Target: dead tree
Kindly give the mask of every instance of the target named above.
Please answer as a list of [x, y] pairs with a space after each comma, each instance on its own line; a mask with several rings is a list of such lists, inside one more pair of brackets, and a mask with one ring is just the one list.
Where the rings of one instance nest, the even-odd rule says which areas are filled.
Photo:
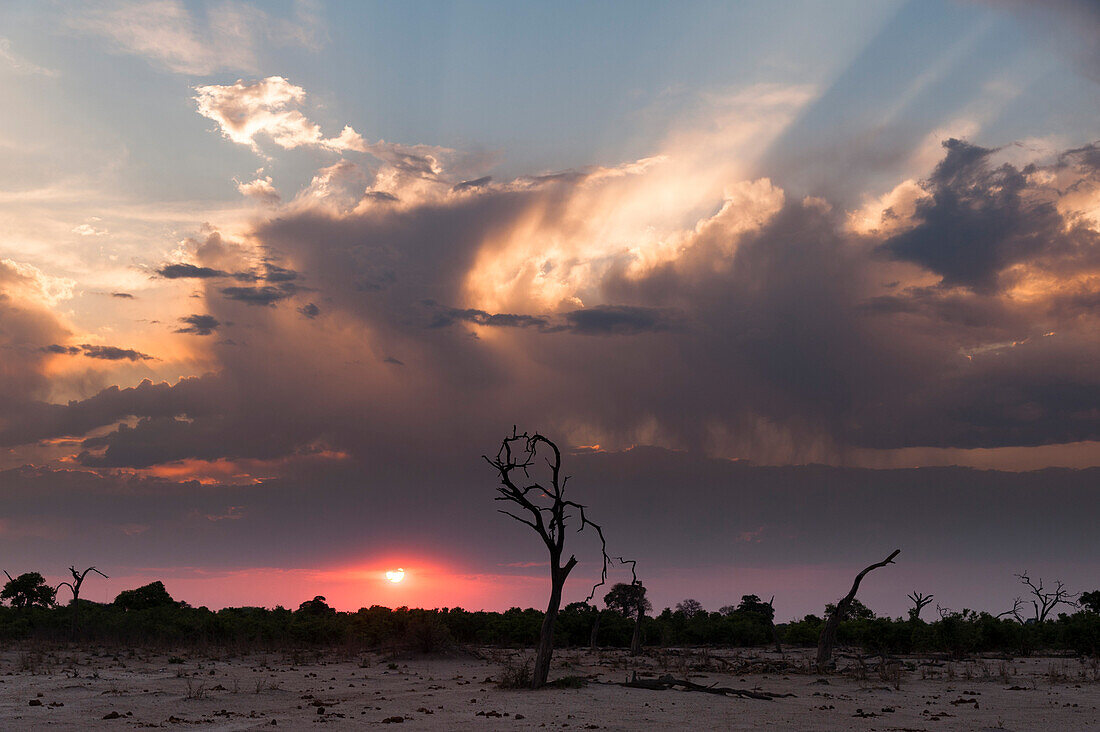
[[1053, 591], [1049, 591], [1044, 588], [1044, 582], [1041, 577], [1036, 585], [1030, 578], [1027, 571], [1016, 576], [1021, 582], [1029, 588], [1035, 599], [1031, 601], [1034, 609], [1034, 618], [1036, 622], [1044, 622], [1048, 616], [1058, 605], [1063, 604], [1073, 608], [1077, 606], [1076, 598], [1078, 593], [1071, 593], [1066, 589], [1061, 581], [1057, 581]]
[[636, 574], [636, 560], [629, 560], [619, 557], [618, 560], [621, 564], [629, 564], [631, 569], [632, 579], [631, 586], [642, 588], [639, 592], [635, 620], [635, 625], [632, 637], [630, 649], [630, 655], [635, 656], [640, 654], [642, 645], [641, 640], [641, 627], [643, 620], [647, 601], [644, 595], [644, 589]]
[[[564, 585], [569, 574], [578, 562], [573, 554], [562, 564], [566, 526], [575, 516], [569, 512], [573, 509], [580, 521], [578, 532], [591, 525], [600, 538], [603, 561], [602, 577], [606, 577], [609, 559], [601, 526], [587, 519], [584, 506], [566, 499], [564, 494], [568, 476], [561, 476], [561, 453], [555, 443], [540, 434], [517, 434], [515, 427], [511, 436], [504, 438], [495, 458], [482, 456], [498, 473], [501, 483], [495, 500], [515, 503], [527, 513], [525, 517], [500, 508], [499, 511], [533, 529], [539, 536], [548, 550], [550, 559], [551, 592], [540, 635], [531, 685], [533, 689], [541, 688], [547, 681], [553, 649], [554, 625], [559, 612]], [[549, 450], [551, 454], [545, 461], [550, 470], [549, 483], [530, 482], [529, 470], [535, 465], [540, 449]]]
[[89, 572], [95, 572], [106, 579], [110, 578], [93, 566], [87, 568], [81, 572], [76, 571], [75, 565], [69, 568], [73, 578], [72, 583], [64, 581], [58, 584], [54, 591], [59, 591], [61, 586], [68, 586], [73, 594], [70, 604], [73, 610], [71, 620], [71, 635], [75, 636], [77, 619], [79, 612], [79, 595], [82, 584]]
[[595, 616], [591, 630], [590, 637], [590, 650], [595, 650], [597, 646], [597, 638], [600, 625], [600, 612], [598, 608], [595, 608]]
[[1020, 611], [1021, 606], [1023, 606], [1024, 602], [1022, 598], [1018, 597], [1014, 599], [1014, 603], [1012, 608], [996, 615], [993, 617], [1000, 618], [1011, 614], [1018, 622], [1023, 623], [1024, 621]]
[[69, 570], [72, 574], [73, 580], [71, 583], [66, 581], [59, 583], [55, 591], [59, 591], [61, 586], [68, 586], [73, 594], [72, 600], [70, 604], [75, 604], [79, 599], [80, 589], [82, 584], [89, 572], [95, 572], [106, 579], [110, 578], [95, 567], [89, 567], [81, 572], [76, 571], [75, 566], [70, 566]]
[[770, 632], [776, 653], [782, 654], [783, 650], [775, 622], [774, 599], [774, 594], [767, 604], [770, 609], [771, 607], [771, 616], [769, 619]]
[[830, 662], [837, 632], [841, 619], [845, 616], [857, 593], [861, 582], [866, 575], [873, 570], [893, 563], [894, 558], [901, 552], [898, 548], [884, 560], [869, 566], [863, 570], [856, 576], [851, 589], [847, 595], [838, 602], [834, 611], [830, 614], [820, 635], [816, 660], [816, 665], [819, 671], [823, 671]]
[[924, 595], [919, 592], [915, 591], [907, 596], [914, 604], [914, 607], [909, 610], [909, 620], [916, 621], [920, 619], [922, 609], [933, 601], [934, 595]]

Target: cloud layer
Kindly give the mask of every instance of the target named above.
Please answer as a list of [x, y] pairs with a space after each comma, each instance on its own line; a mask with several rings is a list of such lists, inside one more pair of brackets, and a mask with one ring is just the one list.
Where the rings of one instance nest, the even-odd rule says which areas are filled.
[[[478, 461], [515, 424], [551, 435], [567, 448], [608, 512], [657, 536], [660, 518], [696, 526], [697, 547], [768, 561], [793, 560], [830, 538], [824, 524], [871, 504], [874, 537], [893, 540], [900, 510], [916, 512], [911, 492], [918, 481], [945, 481], [925, 495], [944, 502], [976, 481], [961, 514], [978, 521], [996, 491], [969, 471], [908, 473], [788, 467], [817, 461], [841, 465], [919, 463], [940, 451], [1024, 451], [1100, 443], [1100, 149], [1095, 144], [1033, 155], [947, 137], [921, 172], [868, 187], [855, 208], [818, 190], [797, 193], [759, 168], [766, 148], [814, 94], [809, 88], [760, 85], [730, 95], [717, 122], [675, 131], [646, 158], [513, 178], [489, 174], [494, 157], [423, 145], [370, 142], [350, 126], [323, 128], [303, 89], [280, 76], [194, 86], [196, 108], [226, 140], [266, 156], [290, 149], [311, 157], [316, 168], [298, 192], [262, 169], [236, 190], [265, 205], [236, 232], [207, 226], [155, 261], [134, 264], [135, 276], [173, 293], [172, 316], [149, 323], [150, 343], [85, 335], [59, 305], [74, 296], [74, 284], [7, 260], [0, 264], [0, 445], [18, 469], [5, 473], [31, 515], [36, 487], [60, 480], [59, 494], [76, 505], [106, 496], [119, 515], [91, 522], [87, 537], [121, 535], [152, 552], [150, 526], [170, 536], [215, 536], [218, 550], [246, 547], [249, 538], [291, 535], [304, 510], [319, 514], [306, 530], [323, 538], [310, 560], [330, 560], [364, 532], [398, 544], [394, 517], [416, 517], [415, 539], [435, 552], [477, 527], [489, 534], [478, 486], [492, 483]], [[996, 477], [1016, 490], [1008, 507], [978, 533], [1018, 531], [1031, 510], [1024, 497], [1043, 477]], [[971, 551], [953, 516], [922, 515], [951, 546]], [[171, 381], [142, 380], [148, 362], [182, 364]], [[1066, 473], [1050, 483], [1081, 504], [1081, 473]], [[60, 514], [39, 532], [43, 541], [75, 522]], [[838, 555], [855, 557], [857, 537], [835, 542]], [[627, 527], [617, 540], [638, 545], [641, 534]], [[646, 498], [646, 512], [629, 503], [632, 488]], [[1049, 510], [1044, 520], [1088, 520]], [[881, 498], [872, 486], [880, 478], [891, 486]], [[490, 541], [468, 553], [501, 551]], [[1059, 552], [1081, 548], [1069, 538]]]

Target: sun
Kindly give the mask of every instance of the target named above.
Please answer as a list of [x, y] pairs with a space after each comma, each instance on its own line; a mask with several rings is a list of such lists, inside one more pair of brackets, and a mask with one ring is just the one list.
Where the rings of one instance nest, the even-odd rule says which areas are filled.
[[388, 581], [395, 584], [403, 581], [405, 577], [405, 570], [402, 568], [397, 568], [399, 569], [386, 571], [385, 576]]

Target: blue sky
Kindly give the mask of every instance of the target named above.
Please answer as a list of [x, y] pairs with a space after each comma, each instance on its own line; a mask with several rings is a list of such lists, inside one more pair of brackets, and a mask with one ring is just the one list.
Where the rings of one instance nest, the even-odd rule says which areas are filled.
[[[11, 52], [57, 75], [5, 73], [10, 107], [23, 113], [7, 117], [0, 128], [11, 142], [54, 146], [65, 140], [70, 155], [95, 144], [109, 157], [128, 156], [117, 184], [127, 193], [150, 193], [168, 198], [199, 198], [215, 194], [214, 178], [245, 174], [252, 161], [245, 151], [225, 151], [204, 121], [192, 114], [188, 87], [199, 82], [228, 83], [247, 76], [281, 75], [308, 90], [320, 123], [351, 124], [370, 138], [500, 152], [499, 173], [514, 175], [642, 158], [678, 119], [698, 108], [700, 96], [758, 83], [812, 85], [817, 97], [782, 141], [788, 155], [804, 156], [885, 124], [898, 128], [882, 144], [896, 150], [899, 136], [919, 136], [986, 101], [980, 140], [993, 146], [1028, 137], [1057, 135], [1072, 143], [1089, 140], [1088, 119], [1098, 111], [1092, 82], [1074, 70], [1073, 43], [1057, 43], [1044, 31], [1028, 32], [1026, 18], [991, 4], [934, 2], [756, 3], [346, 3], [298, 9], [287, 3], [264, 5], [265, 12], [292, 22], [303, 12], [317, 19], [310, 44], [257, 45], [244, 69], [225, 63], [207, 73], [175, 73], [154, 58], [122, 51], [118, 43], [81, 29], [79, 9], [62, 3], [7, 5], [0, 13]], [[201, 35], [208, 8], [193, 2], [184, 6]], [[104, 160], [77, 161], [76, 169], [95, 170]]]

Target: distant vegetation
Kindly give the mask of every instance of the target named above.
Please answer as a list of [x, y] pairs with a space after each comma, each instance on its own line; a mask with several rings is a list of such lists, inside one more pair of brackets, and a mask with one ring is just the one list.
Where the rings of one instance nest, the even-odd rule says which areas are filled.
[[[47, 602], [40, 576], [20, 575], [3, 597], [20, 605], [0, 607], [0, 641], [23, 640], [173, 647], [215, 646], [251, 650], [262, 648], [313, 647], [343, 648], [354, 651], [368, 648], [396, 653], [444, 651], [457, 645], [537, 646], [543, 619], [541, 610], [514, 608], [505, 612], [468, 611], [458, 608], [428, 610], [374, 606], [354, 612], [337, 612], [320, 596], [302, 603], [298, 609], [243, 607], [213, 611], [174, 600], [160, 582], [120, 593], [114, 603], [104, 604], [81, 600], [62, 606]], [[1100, 656], [1100, 592], [1082, 594], [1075, 612], [1035, 622], [971, 611], [953, 612], [942, 608], [934, 620], [878, 618], [861, 605], [839, 625], [838, 642], [872, 653], [943, 653], [959, 658], [982, 651], [1024, 656], [1040, 650], [1069, 651], [1084, 655]], [[652, 617], [644, 617], [641, 630], [645, 647], [686, 646], [750, 647], [771, 645], [772, 606], [751, 595], [714, 613], [689, 600]], [[636, 623], [631, 610], [619, 607], [611, 596], [613, 609], [599, 610], [582, 602], [566, 605], [558, 615], [554, 638], [556, 646], [588, 646], [598, 614], [597, 646], [629, 648]], [[816, 646], [824, 620], [812, 614], [798, 621], [775, 626], [784, 646]]]
[[[510, 507], [499, 511], [533, 529], [549, 552], [551, 585], [547, 611], [513, 608], [505, 612], [468, 611], [460, 608], [424, 609], [373, 607], [338, 613], [321, 595], [301, 603], [297, 609], [246, 607], [214, 611], [175, 600], [160, 581], [121, 592], [110, 605], [79, 599], [85, 579], [108, 576], [95, 567], [68, 567], [73, 580], [51, 587], [37, 571], [9, 577], [0, 594], [0, 641], [76, 642], [133, 646], [272, 648], [319, 647], [429, 653], [449, 650], [460, 644], [537, 648], [535, 663], [527, 681], [533, 689], [546, 683], [554, 647], [629, 647], [633, 655], [648, 647], [719, 646], [817, 647], [815, 668], [824, 674], [834, 667], [833, 648], [837, 643], [877, 654], [944, 653], [956, 658], [987, 651], [1020, 656], [1050, 649], [1100, 657], [1100, 591], [1074, 593], [1057, 580], [1052, 587], [1025, 572], [1016, 575], [1023, 589], [1009, 610], [996, 614], [936, 607], [938, 617], [927, 623], [920, 614], [935, 598], [914, 590], [907, 618], [880, 618], [855, 597], [863, 580], [871, 571], [894, 564], [900, 548], [856, 574], [848, 594], [824, 608], [824, 617], [809, 615], [798, 621], [776, 624], [773, 603], [751, 594], [712, 613], [690, 597], [654, 616], [633, 559], [615, 560], [630, 567], [632, 582], [613, 585], [603, 596], [605, 610], [596, 608], [596, 590], [605, 584], [611, 562], [602, 526], [587, 517], [584, 506], [564, 497], [568, 477], [561, 473], [561, 453], [556, 444], [540, 434], [518, 433], [514, 427], [494, 457], [483, 456], [499, 477], [496, 500]], [[602, 572], [586, 601], [561, 607], [563, 586], [578, 560], [564, 550], [567, 527], [592, 528], [601, 542]], [[56, 593], [65, 586], [72, 595], [67, 605], [58, 605]], [[548, 473], [541, 484], [530, 474], [544, 462]]]

